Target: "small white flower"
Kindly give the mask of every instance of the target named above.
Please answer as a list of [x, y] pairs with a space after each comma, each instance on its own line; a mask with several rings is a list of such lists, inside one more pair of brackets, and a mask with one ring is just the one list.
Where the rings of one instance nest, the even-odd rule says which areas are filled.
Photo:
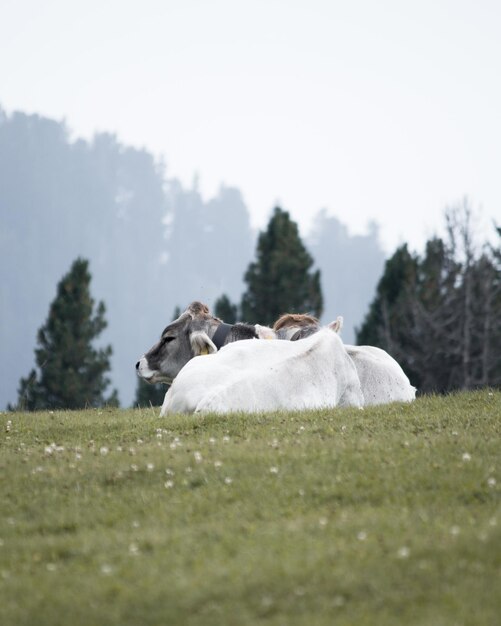
[[186, 473], [190, 473], [192, 472], [192, 468], [189, 466], [187, 467], [186, 467], [185, 471]]
[[365, 541], [367, 538], [367, 533], [364, 531], [359, 531], [357, 535], [357, 539], [361, 541]]
[[174, 476], [175, 474], [175, 472], [169, 468], [168, 467], [165, 471], [165, 473], [169, 476]]
[[123, 450], [122, 446], [118, 445], [116, 447], [116, 451], [118, 452], [122, 452]]
[[196, 463], [201, 463], [202, 461], [202, 456], [200, 452], [199, 451], [195, 451], [194, 454], [194, 456]]
[[210, 437], [209, 439], [209, 443], [214, 444], [215, 444], [216, 440], [214, 437]]
[[173, 488], [174, 484], [175, 483], [171, 480], [167, 480], [164, 484], [164, 487], [168, 489]]
[[141, 445], [142, 444], [144, 443], [142, 439], [138, 438], [137, 440], [137, 444]]
[[103, 456], [107, 455], [109, 451], [109, 450], [106, 446], [102, 446], [100, 449], [100, 454]]
[[305, 495], [305, 491], [303, 489], [299, 489], [298, 493], [301, 497]]
[[347, 429], [346, 425], [342, 425], [341, 427], [341, 431], [344, 431], [342, 432], [346, 431], [346, 427]]
[[228, 436], [223, 436], [223, 442], [228, 442], [230, 441], [230, 437]]
[[462, 456], [462, 460], [465, 462], [469, 462], [471, 460], [471, 456], [468, 452], [464, 452]]
[[233, 482], [232, 479], [233, 478], [227, 477], [224, 480], [225, 484], [229, 485]]
[[12, 420], [8, 420], [6, 423], [5, 427], [5, 431], [8, 432], [11, 430], [12, 424]]
[[278, 467], [274, 466], [273, 466], [271, 467], [270, 468], [270, 473], [274, 474], [278, 474]]
[[214, 463], [214, 467], [216, 468], [220, 468], [222, 466], [222, 462], [218, 460], [217, 459]]
[[494, 477], [490, 477], [487, 479], [487, 483], [490, 488], [495, 487], [496, 483], [496, 479]]
[[140, 525], [139, 521], [135, 520], [133, 520], [131, 524], [132, 527], [135, 528], [139, 528], [140, 526]]
[[321, 527], [325, 527], [327, 525], [328, 521], [326, 517], [320, 517], [319, 520], [319, 524]]
[[452, 436], [456, 437], [458, 436], [458, 432], [456, 431], [452, 431]]
[[56, 569], [56, 565], [53, 563], [47, 563], [46, 565], [46, 569], [51, 572], [55, 571]]
[[101, 573], [104, 575], [111, 575], [113, 571], [113, 568], [108, 564], [103, 564], [101, 567]]
[[139, 554], [139, 548], [137, 544], [135, 543], [131, 543], [129, 546], [129, 552], [130, 554], [135, 556]]
[[137, 453], [136, 452], [135, 448], [131, 447], [129, 449], [129, 453], [132, 457], [133, 456]]
[[131, 464], [130, 467], [131, 470], [135, 472], [137, 472], [139, 468], [138, 467], [136, 464]]
[[153, 471], [155, 466], [154, 465], [154, 464], [150, 462], [151, 463], [147, 463], [146, 467], [149, 472]]
[[397, 555], [398, 557], [404, 559], [404, 558], [408, 558], [410, 554], [410, 551], [408, 547], [406, 546], [404, 546], [398, 549]]
[[456, 525], [455, 525], [451, 527], [450, 531], [451, 535], [455, 536], [459, 535], [460, 531], [460, 527]]
[[82, 456], [80, 453], [76, 453], [75, 455], [75, 459], [77, 460], [81, 460]]

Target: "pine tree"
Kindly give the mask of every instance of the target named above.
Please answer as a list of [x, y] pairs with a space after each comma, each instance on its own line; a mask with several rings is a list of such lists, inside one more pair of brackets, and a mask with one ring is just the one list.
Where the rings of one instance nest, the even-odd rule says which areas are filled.
[[232, 304], [229, 298], [225, 293], [216, 300], [214, 307], [214, 315], [228, 324], [234, 324], [237, 322], [238, 314], [238, 309], [237, 305]]
[[400, 305], [406, 301], [409, 291], [414, 287], [417, 268], [417, 261], [409, 252], [406, 243], [396, 250], [392, 257], [386, 261], [383, 274], [377, 286], [375, 298], [371, 304], [367, 315], [360, 329], [356, 329], [357, 343], [384, 347], [391, 352], [395, 352], [395, 344], [399, 344], [399, 328], [408, 312]]
[[73, 409], [101, 406], [105, 404], [118, 405], [117, 393], [115, 389], [109, 398], [105, 398], [104, 393], [110, 382], [109, 378], [105, 375], [110, 369], [111, 346], [98, 349], [94, 348], [92, 343], [106, 327], [104, 302], [100, 302], [94, 311], [94, 301], [90, 294], [90, 286], [91, 276], [88, 269], [88, 261], [78, 257], [72, 265], [70, 270], [58, 284], [56, 297], [51, 304], [46, 322], [39, 330], [37, 340], [38, 346], [35, 351], [37, 369], [33, 369], [27, 378], [21, 379], [19, 389], [18, 408], [23, 410], [60, 409]]
[[322, 314], [323, 302], [320, 283], [320, 271], [311, 271], [314, 261], [300, 239], [297, 224], [291, 220], [288, 212], [276, 207], [266, 230], [259, 235], [256, 260], [249, 265], [244, 277], [247, 289], [242, 298], [241, 309], [242, 319], [251, 323], [271, 324], [282, 314], [286, 312], [310, 313], [318, 317]]

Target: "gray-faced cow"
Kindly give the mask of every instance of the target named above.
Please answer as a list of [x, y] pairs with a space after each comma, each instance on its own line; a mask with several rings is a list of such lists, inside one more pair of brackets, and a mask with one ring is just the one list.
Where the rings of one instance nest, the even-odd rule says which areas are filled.
[[193, 302], [188, 307], [178, 318], [166, 326], [158, 343], [142, 356], [136, 364], [136, 369], [139, 376], [151, 383], [160, 382], [170, 384], [181, 370], [194, 356], [207, 355], [215, 352], [223, 346], [236, 341], [247, 339], [270, 338], [275, 337], [273, 331], [267, 327], [239, 323], [234, 325], [227, 325], [219, 319], [211, 315], [207, 306], [199, 302]]

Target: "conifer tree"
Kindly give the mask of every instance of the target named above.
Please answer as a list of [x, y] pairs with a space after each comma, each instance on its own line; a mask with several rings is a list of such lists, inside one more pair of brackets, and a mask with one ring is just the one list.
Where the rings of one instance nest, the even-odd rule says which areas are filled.
[[241, 309], [242, 320], [252, 323], [271, 324], [282, 314], [286, 312], [310, 313], [318, 317], [322, 314], [323, 302], [320, 283], [320, 270], [312, 271], [313, 259], [301, 241], [296, 223], [291, 220], [288, 212], [276, 207], [266, 230], [259, 235], [256, 254], [256, 260], [249, 265], [244, 277], [247, 289], [242, 298]]
[[100, 301], [96, 308], [90, 293], [91, 276], [88, 269], [88, 261], [78, 257], [72, 265], [70, 270], [57, 285], [57, 294], [50, 306], [48, 318], [39, 331], [37, 339], [38, 346], [35, 350], [37, 368], [32, 370], [28, 377], [20, 380], [18, 408], [23, 410], [60, 409], [73, 409], [101, 406], [105, 404], [119, 405], [116, 390], [106, 399], [104, 393], [110, 382], [106, 374], [110, 369], [111, 346], [96, 349], [92, 344], [108, 324], [105, 320], [105, 305]]
[[214, 315], [228, 324], [234, 324], [237, 322], [238, 314], [238, 309], [237, 305], [232, 304], [229, 298], [225, 293], [216, 300], [214, 307]]

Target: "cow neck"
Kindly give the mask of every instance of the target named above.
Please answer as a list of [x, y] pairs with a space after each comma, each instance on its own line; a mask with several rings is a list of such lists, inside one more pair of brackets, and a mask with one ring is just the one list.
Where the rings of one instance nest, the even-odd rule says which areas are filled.
[[212, 341], [218, 350], [224, 345], [225, 341], [234, 325], [227, 324], [222, 322], [217, 328], [212, 338]]

